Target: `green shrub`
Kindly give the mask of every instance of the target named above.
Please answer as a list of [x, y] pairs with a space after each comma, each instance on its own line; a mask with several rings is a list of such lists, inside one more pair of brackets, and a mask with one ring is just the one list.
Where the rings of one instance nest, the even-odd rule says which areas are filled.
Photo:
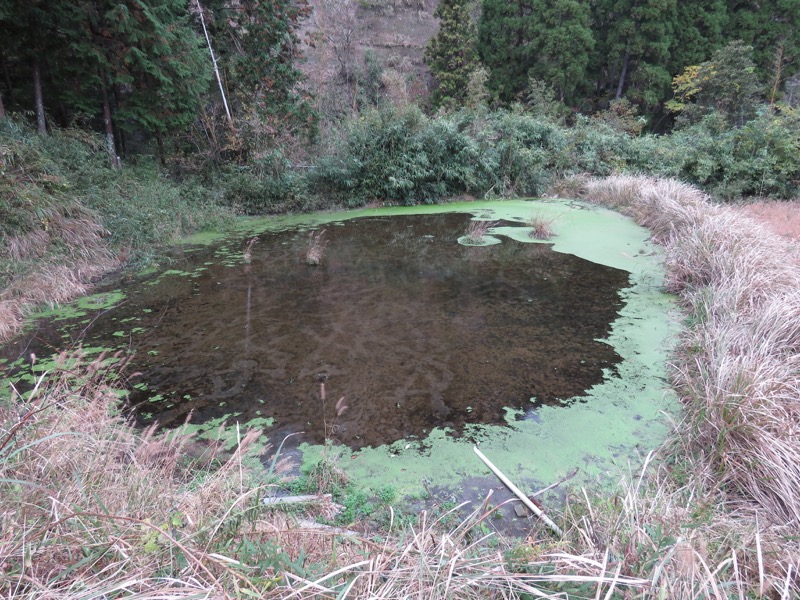
[[488, 163], [495, 165], [494, 181], [492, 193], [503, 196], [535, 196], [544, 193], [566, 148], [565, 129], [553, 123], [518, 112], [499, 111], [491, 114], [477, 134]]
[[566, 164], [562, 165], [563, 171], [567, 174], [589, 173], [595, 176], [606, 176], [617, 173], [621, 173], [632, 168], [636, 154], [635, 148], [636, 140], [631, 134], [614, 128], [607, 123], [578, 116], [575, 126], [567, 130], [569, 145]]
[[778, 115], [765, 110], [757, 117], [738, 128], [730, 128], [722, 115], [713, 112], [698, 123], [676, 131], [670, 135], [659, 138], [663, 160], [650, 166], [650, 173], [677, 178], [698, 185], [718, 199], [728, 200], [749, 196], [790, 198], [796, 195], [800, 176], [800, 118], [796, 112], [788, 108]]
[[431, 203], [446, 195], [457, 194], [477, 186], [479, 179], [474, 173], [471, 164], [477, 157], [478, 151], [474, 143], [446, 118], [429, 121], [416, 106], [402, 109], [388, 107], [366, 112], [343, 132], [343, 142], [340, 148], [317, 162], [310, 176], [312, 188], [318, 193], [331, 195], [351, 206], [356, 206], [372, 200], [395, 202], [403, 204]]
[[301, 174], [288, 172], [275, 176], [266, 176], [258, 177], [245, 169], [237, 173], [228, 174], [224, 181], [223, 203], [239, 214], [254, 215], [285, 212], [297, 207], [305, 193], [305, 179]]
[[[120, 169], [111, 169], [102, 136], [78, 129], [56, 130], [49, 136], [39, 136], [28, 126], [9, 118], [0, 123], [0, 234], [4, 238], [50, 228], [55, 214], [67, 216], [90, 216], [107, 231], [106, 241], [136, 261], [143, 262], [153, 253], [154, 248], [201, 229], [220, 227], [231, 218], [231, 212], [223, 208], [218, 193], [192, 180], [181, 182], [170, 179], [155, 161], [147, 157], [138, 157], [137, 161]], [[51, 252], [64, 252], [65, 249], [54, 246]]]
[[313, 193], [353, 207], [375, 200], [406, 204], [435, 202], [445, 197], [461, 195], [534, 196], [543, 194], [554, 178], [580, 174], [599, 176], [628, 173], [668, 176], [698, 185], [717, 198], [725, 200], [750, 195], [792, 198], [800, 181], [800, 117], [787, 108], [780, 116], [766, 112], [741, 128], [730, 128], [724, 118], [711, 114], [698, 123], [668, 135], [636, 135], [596, 119], [578, 117], [572, 128], [525, 113], [519, 109], [491, 112], [482, 107], [427, 119], [416, 106], [407, 109], [385, 108], [364, 113], [341, 130], [341, 142], [317, 161], [307, 180]]

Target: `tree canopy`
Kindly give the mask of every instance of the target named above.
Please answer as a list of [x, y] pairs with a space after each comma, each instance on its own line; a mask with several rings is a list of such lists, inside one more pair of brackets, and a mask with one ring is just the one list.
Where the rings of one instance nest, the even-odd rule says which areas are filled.
[[467, 0], [442, 0], [433, 15], [440, 20], [438, 33], [428, 43], [425, 53], [425, 60], [438, 85], [433, 94], [432, 101], [434, 106], [462, 106], [466, 100], [470, 79], [479, 65], [477, 50], [477, 28], [469, 13]]
[[[18, 109], [35, 109], [40, 133], [46, 133], [46, 115], [63, 126], [75, 122], [104, 125], [111, 153], [124, 152], [125, 133], [139, 132], [155, 137], [161, 149], [163, 136], [187, 129], [209, 105], [217, 102], [219, 89], [211, 88], [212, 63], [207, 45], [215, 42], [220, 59], [216, 64], [237, 103], [242, 123], [254, 112], [260, 118], [282, 119], [297, 112], [301, 121], [309, 117], [295, 88], [302, 77], [294, 64], [297, 54], [297, 30], [308, 9], [305, 0], [214, 0], [206, 7], [193, 0], [0, 0], [0, 57], [2, 63], [5, 105]], [[210, 36], [207, 40], [197, 18], [202, 10], [208, 11]]]
[[483, 0], [478, 39], [478, 51], [482, 64], [489, 71], [488, 86], [496, 100], [506, 103], [521, 101], [529, 78], [539, 81], [553, 89], [560, 100], [584, 111], [607, 107], [612, 100], [627, 99], [641, 111], [652, 116], [660, 112], [671, 94], [671, 80], [688, 67], [711, 61], [715, 52], [738, 39], [751, 48], [756, 77], [767, 85], [772, 102], [780, 98], [784, 82], [800, 72], [800, 4], [792, 0], [770, 0], [763, 2], [748, 0], [699, 0], [695, 2], [679, 2], [675, 0], [596, 0], [590, 3], [576, 0]]

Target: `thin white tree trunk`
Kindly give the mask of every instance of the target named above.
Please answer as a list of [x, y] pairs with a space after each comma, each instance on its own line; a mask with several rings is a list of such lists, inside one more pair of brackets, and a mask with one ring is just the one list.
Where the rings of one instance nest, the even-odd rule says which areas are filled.
[[205, 22], [203, 9], [198, 0], [196, 2], [203, 30], [211, 56], [213, 68], [220, 91], [228, 122], [231, 128], [234, 129], [234, 124], [225, 93], [217, 62]]
[[622, 97], [625, 82], [629, 66], [630, 58], [630, 52], [627, 48], [624, 57], [622, 69], [617, 88], [616, 92], [615, 99], [618, 100]]

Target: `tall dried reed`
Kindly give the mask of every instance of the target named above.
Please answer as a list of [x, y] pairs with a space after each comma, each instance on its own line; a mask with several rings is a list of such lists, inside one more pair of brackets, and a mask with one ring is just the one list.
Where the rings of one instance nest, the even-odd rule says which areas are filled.
[[190, 597], [223, 597], [238, 586], [259, 592], [237, 569], [237, 561], [219, 552], [221, 536], [234, 538], [254, 521], [247, 519], [262, 492], [242, 466], [242, 456], [262, 432], [244, 434], [234, 452], [212, 472], [203, 467], [220, 449], [212, 444], [203, 463], [187, 461], [186, 446], [197, 442], [187, 435], [135, 431], [119, 414], [119, 395], [104, 382], [103, 356], [88, 364], [64, 357], [58, 374], [42, 374], [32, 392], [0, 402], [0, 571], [0, 597], [13, 598]]
[[479, 245], [484, 243], [485, 239], [492, 227], [496, 226], [496, 222], [492, 221], [478, 220], [471, 220], [468, 226], [464, 236], [469, 244]]
[[[763, 592], [768, 570], [780, 572], [770, 580], [773, 591], [789, 585], [797, 595], [800, 554], [796, 535], [800, 528], [800, 318], [800, 271], [796, 246], [731, 208], [714, 206], [696, 190], [679, 183], [648, 178], [618, 177], [586, 182], [584, 197], [612, 206], [635, 217], [642, 224], [651, 228], [654, 236], [666, 249], [667, 289], [678, 294], [686, 309], [687, 324], [672, 361], [674, 385], [683, 401], [684, 415], [667, 450], [668, 461], [682, 463], [695, 479], [697, 500], [717, 507], [713, 513], [728, 522], [731, 530], [768, 540], [771, 554], [759, 571], [759, 587]], [[779, 576], [793, 570], [796, 576], [783, 580]]]
[[27, 316], [38, 307], [46, 304], [51, 306], [69, 301], [87, 292], [92, 281], [118, 267], [120, 262], [109, 249], [104, 239], [105, 231], [93, 215], [85, 209], [75, 205], [46, 211], [48, 227], [22, 235], [8, 237], [0, 249], [0, 259], [7, 258], [16, 264], [33, 263], [32, 267], [21, 274], [14, 274], [0, 292], [0, 342], [7, 340], [21, 329]]

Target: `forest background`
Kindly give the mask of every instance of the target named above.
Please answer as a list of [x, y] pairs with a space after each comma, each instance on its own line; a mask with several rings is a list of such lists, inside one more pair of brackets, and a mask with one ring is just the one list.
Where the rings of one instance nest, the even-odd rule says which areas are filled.
[[[0, 113], [3, 119], [0, 233], [4, 242], [47, 230], [48, 215], [92, 211], [123, 258], [147, 259], [150, 243], [223, 221], [230, 214], [257, 214], [366, 204], [435, 202], [452, 196], [538, 196], [564, 176], [641, 173], [673, 177], [697, 185], [724, 202], [747, 197], [793, 198], [797, 193], [800, 119], [795, 107], [800, 99], [800, 5], [787, 1], [706, 0], [688, 3], [675, 0], [441, 0], [197, 0], [1, 0], [0, 5]], [[1, 263], [0, 280], [5, 284], [25, 270], [25, 252]], [[50, 252], [41, 243], [33, 254]]]

